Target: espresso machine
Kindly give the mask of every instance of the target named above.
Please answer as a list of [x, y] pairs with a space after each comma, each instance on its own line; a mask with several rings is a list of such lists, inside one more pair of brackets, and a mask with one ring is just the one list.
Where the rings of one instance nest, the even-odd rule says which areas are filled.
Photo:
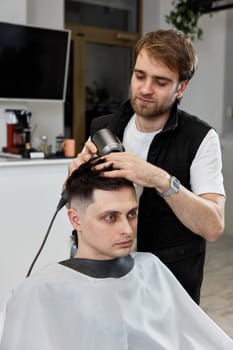
[[3, 147], [2, 151], [15, 154], [20, 154], [24, 157], [27, 157], [27, 152], [31, 147], [31, 128], [30, 126], [31, 112], [25, 109], [5, 109], [6, 135], [7, 143], [6, 147]]

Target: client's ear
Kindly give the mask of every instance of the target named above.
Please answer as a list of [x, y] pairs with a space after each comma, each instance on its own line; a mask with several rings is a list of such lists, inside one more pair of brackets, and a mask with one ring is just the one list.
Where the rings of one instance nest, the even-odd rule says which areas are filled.
[[75, 209], [71, 208], [67, 210], [67, 212], [70, 222], [74, 228], [78, 231], [79, 231], [80, 225], [80, 215], [78, 211]]

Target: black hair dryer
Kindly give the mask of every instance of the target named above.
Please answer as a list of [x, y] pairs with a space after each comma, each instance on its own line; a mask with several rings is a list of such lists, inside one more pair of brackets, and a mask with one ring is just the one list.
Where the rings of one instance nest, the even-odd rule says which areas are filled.
[[114, 135], [110, 129], [105, 128], [99, 130], [95, 133], [91, 139], [92, 142], [96, 145], [98, 154], [99, 156], [103, 156], [109, 153], [114, 152], [121, 152], [125, 151], [124, 147], [120, 141], [117, 136]]

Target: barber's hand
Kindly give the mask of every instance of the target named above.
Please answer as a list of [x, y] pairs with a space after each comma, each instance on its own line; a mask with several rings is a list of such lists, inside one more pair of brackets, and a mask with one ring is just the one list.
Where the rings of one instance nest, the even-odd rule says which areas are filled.
[[79, 168], [79, 166], [87, 161], [94, 155], [97, 153], [97, 149], [94, 143], [90, 141], [86, 141], [83, 149], [81, 153], [79, 153], [75, 159], [73, 159], [68, 168], [68, 174], [71, 175], [71, 174], [75, 169]]
[[170, 176], [167, 172], [160, 168], [148, 162], [143, 160], [134, 154], [130, 152], [115, 152], [104, 156], [105, 162], [96, 166], [96, 169], [103, 170], [111, 165], [114, 170], [104, 172], [102, 173], [104, 177], [122, 177], [127, 179], [131, 181], [140, 186], [147, 187], [153, 187], [163, 192], [168, 188]]

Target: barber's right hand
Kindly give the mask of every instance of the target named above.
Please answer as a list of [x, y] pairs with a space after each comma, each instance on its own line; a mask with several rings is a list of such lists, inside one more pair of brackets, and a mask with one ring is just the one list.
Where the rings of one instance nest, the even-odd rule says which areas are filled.
[[68, 175], [72, 175], [70, 174], [79, 167], [79, 166], [87, 161], [97, 153], [97, 148], [94, 143], [88, 140], [89, 141], [86, 141], [83, 149], [82, 152], [77, 155], [76, 158], [73, 159], [68, 168]]

